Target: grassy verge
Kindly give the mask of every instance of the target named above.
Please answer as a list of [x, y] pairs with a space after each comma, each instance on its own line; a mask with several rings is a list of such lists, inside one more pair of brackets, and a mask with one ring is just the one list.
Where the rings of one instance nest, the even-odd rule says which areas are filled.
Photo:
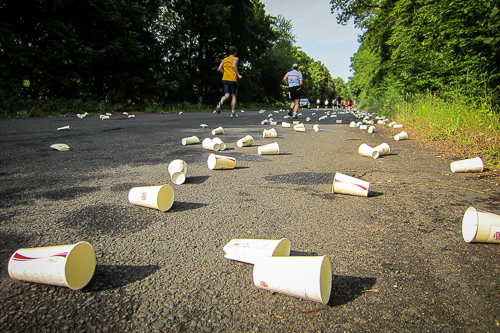
[[486, 167], [492, 170], [500, 170], [500, 115], [494, 111], [486, 100], [470, 100], [459, 95], [455, 96], [451, 102], [443, 100], [431, 94], [413, 96], [408, 95], [393, 95], [388, 101], [388, 105], [385, 110], [386, 115], [390, 116], [397, 121], [408, 125], [421, 139], [433, 143], [442, 150], [446, 150], [450, 155], [467, 158], [479, 156], [483, 159]]

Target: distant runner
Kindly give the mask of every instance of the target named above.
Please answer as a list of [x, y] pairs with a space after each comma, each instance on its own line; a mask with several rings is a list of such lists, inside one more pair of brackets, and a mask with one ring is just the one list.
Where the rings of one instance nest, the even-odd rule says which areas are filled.
[[287, 115], [292, 116], [293, 111], [293, 118], [297, 118], [297, 112], [299, 107], [300, 97], [301, 99], [300, 89], [303, 83], [303, 78], [302, 74], [298, 70], [298, 64], [292, 64], [292, 70], [284, 76], [283, 81], [288, 85], [289, 89], [289, 93], [291, 101], [291, 107]]
[[222, 81], [223, 83], [223, 89], [224, 95], [218, 103], [216, 107], [216, 112], [220, 114], [223, 103], [231, 96], [231, 107], [232, 109], [230, 117], [237, 117], [235, 112], [236, 104], [237, 85], [238, 86], [237, 80], [242, 78], [238, 71], [238, 65], [239, 59], [235, 56], [237, 49], [233, 46], [229, 46], [229, 56], [222, 60], [218, 69], [223, 75]]

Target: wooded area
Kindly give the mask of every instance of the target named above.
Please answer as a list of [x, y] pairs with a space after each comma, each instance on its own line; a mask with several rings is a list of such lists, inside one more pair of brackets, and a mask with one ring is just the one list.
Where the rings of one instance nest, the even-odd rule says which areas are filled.
[[375, 109], [386, 102], [388, 95], [397, 95], [431, 93], [445, 99], [455, 98], [459, 96], [473, 100], [481, 99], [490, 104], [498, 111], [500, 103], [500, 20], [498, 1], [476, 0], [331, 0], [332, 12], [337, 11], [337, 21], [345, 25], [350, 19], [354, 19], [355, 25], [363, 29], [360, 48], [352, 59], [353, 76], [349, 83], [353, 93]]
[[286, 89], [281, 80], [293, 63], [298, 62], [306, 83], [302, 95], [313, 99], [338, 97], [349, 98], [349, 90], [341, 78], [333, 80], [328, 70], [322, 63], [311, 58], [296, 45], [291, 22], [283, 17], [273, 17], [267, 14], [263, 4], [257, 0], [141, 0], [28, 0], [21, 2], [11, 1], [0, 6], [0, 108], [4, 114], [16, 114], [16, 110], [49, 101], [75, 101], [79, 103], [158, 104], [181, 102], [215, 105], [221, 94], [221, 76], [217, 69], [220, 62], [227, 54], [228, 46], [237, 46], [241, 73], [245, 79], [240, 81], [238, 96], [240, 101], [273, 103], [286, 101]]

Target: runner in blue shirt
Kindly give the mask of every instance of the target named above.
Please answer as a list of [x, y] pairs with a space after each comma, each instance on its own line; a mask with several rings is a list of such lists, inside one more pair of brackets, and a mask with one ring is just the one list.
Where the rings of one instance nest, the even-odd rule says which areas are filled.
[[292, 116], [293, 111], [293, 118], [297, 118], [297, 113], [301, 96], [300, 91], [301, 86], [303, 83], [303, 78], [302, 74], [298, 70], [298, 64], [293, 64], [292, 70], [285, 75], [283, 79], [286, 84], [288, 85], [289, 89], [289, 94], [291, 101], [291, 107], [287, 115]]

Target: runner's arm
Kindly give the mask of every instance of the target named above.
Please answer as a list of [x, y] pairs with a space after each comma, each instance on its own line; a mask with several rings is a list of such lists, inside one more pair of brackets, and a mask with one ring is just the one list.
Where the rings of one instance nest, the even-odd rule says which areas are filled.
[[224, 59], [220, 64], [218, 70], [219, 72], [224, 73], [223, 65]]
[[243, 77], [239, 74], [237, 66], [238, 67], [239, 58], [235, 57], [233, 59], [233, 68], [238, 78], [240, 79]]
[[288, 78], [286, 74], [283, 79], [283, 81], [284, 81], [287, 86], [288, 84]]

